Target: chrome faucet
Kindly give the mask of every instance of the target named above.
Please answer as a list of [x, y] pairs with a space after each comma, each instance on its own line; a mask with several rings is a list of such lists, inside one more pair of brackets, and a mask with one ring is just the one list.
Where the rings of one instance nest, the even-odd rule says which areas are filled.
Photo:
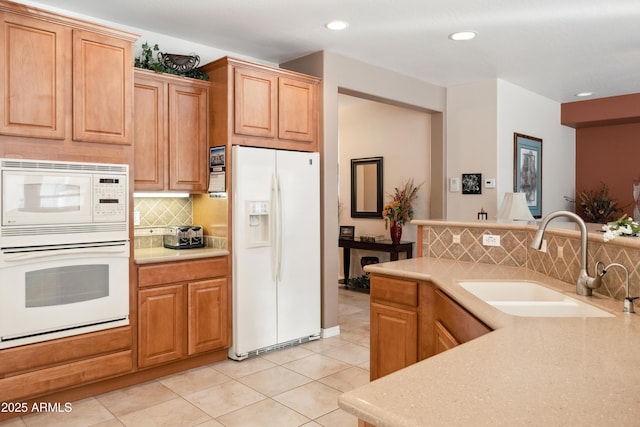
[[530, 246], [532, 249], [540, 250], [542, 246], [544, 233], [549, 222], [555, 218], [563, 216], [571, 219], [578, 224], [580, 229], [581, 249], [581, 265], [579, 274], [576, 285], [576, 294], [584, 296], [592, 296], [592, 290], [601, 286], [602, 280], [602, 275], [597, 273], [595, 277], [589, 277], [587, 270], [587, 228], [585, 223], [581, 217], [574, 213], [569, 211], [555, 211], [545, 216], [541, 222]]
[[[625, 273], [625, 290], [626, 294], [623, 307], [623, 312], [628, 313], [635, 313], [634, 306], [634, 301], [640, 297], [631, 297], [629, 287], [629, 274], [628, 270], [624, 265], [617, 263], [612, 263], [603, 268], [601, 273], [602, 277], [611, 267], [619, 267], [623, 269]], [[596, 273], [599, 265], [603, 263], [597, 261], [596, 266]]]

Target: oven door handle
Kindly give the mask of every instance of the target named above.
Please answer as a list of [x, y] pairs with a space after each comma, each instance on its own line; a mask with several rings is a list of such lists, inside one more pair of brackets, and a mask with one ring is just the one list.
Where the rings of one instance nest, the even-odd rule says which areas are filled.
[[67, 255], [82, 254], [124, 254], [126, 253], [125, 249], [126, 245], [120, 246], [93, 247], [85, 248], [76, 248], [52, 250], [38, 251], [15, 253], [3, 253], [3, 261], [8, 262], [17, 262], [50, 257]]

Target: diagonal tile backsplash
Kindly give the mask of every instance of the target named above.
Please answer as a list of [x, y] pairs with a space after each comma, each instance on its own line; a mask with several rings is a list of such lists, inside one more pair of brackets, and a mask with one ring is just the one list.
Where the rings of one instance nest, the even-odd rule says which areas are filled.
[[[568, 237], [548, 232], [545, 236], [547, 243], [547, 253], [528, 248], [533, 236], [533, 231], [494, 227], [489, 224], [474, 227], [456, 226], [441, 226], [437, 225], [423, 226], [423, 256], [456, 260], [525, 267], [568, 283], [574, 284], [580, 269], [580, 243], [578, 238]], [[590, 275], [594, 275], [596, 262], [600, 260], [605, 266], [613, 263], [623, 264], [628, 270], [632, 296], [640, 294], [640, 249], [624, 244], [625, 242], [608, 243], [588, 241], [588, 267]], [[620, 300], [625, 299], [625, 274], [622, 268], [610, 268], [604, 277], [602, 287], [593, 291]], [[482, 246], [482, 236], [486, 234], [500, 235], [501, 247]], [[455, 243], [454, 236], [459, 236], [459, 243]]]
[[134, 198], [134, 210], [140, 212], [140, 223], [139, 227], [161, 227], [169, 225], [183, 225], [192, 223], [192, 200], [190, 196], [189, 198]]

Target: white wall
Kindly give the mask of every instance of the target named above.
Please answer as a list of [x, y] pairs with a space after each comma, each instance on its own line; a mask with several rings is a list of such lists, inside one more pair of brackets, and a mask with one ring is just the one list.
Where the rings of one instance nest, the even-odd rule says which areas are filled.
[[567, 208], [563, 196], [573, 196], [575, 191], [575, 130], [560, 125], [560, 112], [561, 104], [502, 80], [490, 80], [447, 88], [447, 177], [459, 176], [463, 173], [482, 173], [483, 178], [496, 178], [496, 189], [482, 188], [482, 195], [464, 195], [460, 193], [447, 192], [447, 220], [476, 220], [478, 211], [483, 208], [489, 213], [488, 218], [494, 220], [505, 193], [513, 191], [513, 133], [520, 133], [543, 139], [542, 192], [542, 216], [552, 211]]
[[[446, 124], [447, 132], [446, 155], [447, 163], [446, 176], [460, 178], [465, 173], [481, 173], [483, 178], [496, 178], [497, 170], [497, 109], [496, 80], [490, 80], [447, 88], [447, 107]], [[483, 188], [481, 194], [464, 194], [460, 192], [446, 192], [447, 205], [446, 218], [452, 220], [475, 220], [479, 211], [483, 209], [489, 213], [489, 218], [495, 217], [497, 211], [496, 190]]]
[[[402, 108], [368, 100], [360, 100], [354, 103], [353, 98], [347, 95], [339, 95], [339, 221], [340, 225], [355, 225], [356, 237], [363, 234], [376, 235], [383, 235], [389, 240], [389, 230], [385, 229], [385, 222], [380, 218], [351, 218], [351, 195], [350, 160], [356, 158], [383, 157], [383, 191], [384, 203], [389, 202], [395, 188], [401, 186], [406, 180], [413, 178], [415, 185], [423, 183], [418, 193], [418, 198], [414, 204], [415, 218], [427, 218], [429, 194], [430, 164], [429, 156], [431, 116], [425, 112]], [[359, 256], [378, 256], [381, 262], [389, 261], [389, 254], [352, 251], [351, 277], [363, 274], [358, 262]], [[416, 241], [417, 226], [407, 224], [403, 230], [402, 240]]]
[[498, 80], [498, 177], [498, 207], [505, 192], [513, 191], [513, 157], [514, 153], [513, 132], [519, 133], [542, 139], [542, 216], [556, 210], [562, 210], [568, 208], [564, 196], [575, 196], [575, 129], [560, 125], [561, 104], [502, 80]]

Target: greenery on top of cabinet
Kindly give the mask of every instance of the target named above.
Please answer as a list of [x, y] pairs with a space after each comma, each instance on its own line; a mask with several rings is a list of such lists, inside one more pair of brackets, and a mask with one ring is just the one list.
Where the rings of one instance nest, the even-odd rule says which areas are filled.
[[151, 47], [146, 41], [142, 46], [142, 51], [140, 55], [134, 59], [134, 66], [137, 68], [148, 69], [157, 72], [178, 75], [201, 80], [208, 81], [209, 79], [208, 75], [198, 68], [188, 71], [184, 73], [180, 73], [168, 67], [156, 58], [159, 51], [159, 47], [157, 43]]

